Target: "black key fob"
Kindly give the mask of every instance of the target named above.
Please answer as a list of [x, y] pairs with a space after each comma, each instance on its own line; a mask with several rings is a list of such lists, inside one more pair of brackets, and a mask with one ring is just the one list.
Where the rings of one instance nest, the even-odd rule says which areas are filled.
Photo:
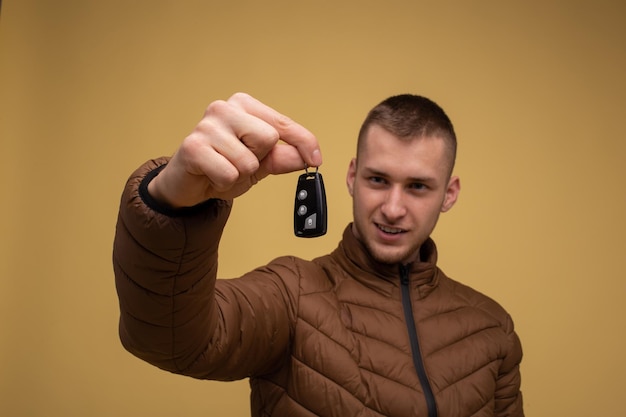
[[294, 212], [294, 230], [295, 236], [307, 238], [321, 236], [325, 234], [327, 230], [327, 210], [325, 190], [322, 176], [316, 167], [315, 173], [309, 172], [307, 168], [305, 173], [299, 176], [297, 186], [295, 197]]

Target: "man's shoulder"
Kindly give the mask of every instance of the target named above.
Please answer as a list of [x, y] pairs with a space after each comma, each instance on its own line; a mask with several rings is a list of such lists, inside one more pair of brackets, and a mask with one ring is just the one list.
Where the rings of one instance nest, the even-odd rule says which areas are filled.
[[464, 306], [468, 308], [478, 309], [490, 315], [495, 317], [500, 321], [506, 321], [509, 315], [505, 308], [495, 299], [479, 290], [469, 285], [448, 277], [444, 276], [440, 283], [440, 289], [450, 294], [460, 306]]
[[298, 281], [301, 295], [314, 292], [320, 292], [332, 290], [336, 274], [332, 273], [333, 267], [329, 255], [325, 255], [311, 260], [304, 259], [296, 256], [283, 256], [276, 258], [269, 263], [267, 267], [274, 268], [286, 269], [290, 271], [290, 279], [294, 279]]

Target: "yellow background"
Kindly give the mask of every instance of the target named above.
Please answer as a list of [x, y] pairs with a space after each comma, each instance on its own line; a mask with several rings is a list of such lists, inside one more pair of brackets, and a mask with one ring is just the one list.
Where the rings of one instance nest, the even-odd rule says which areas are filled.
[[291, 237], [291, 209], [296, 173], [264, 181], [238, 201], [221, 248], [221, 275], [233, 277], [286, 252], [310, 258], [333, 249], [352, 213], [343, 180], [359, 124], [370, 107], [391, 94], [410, 92], [428, 95], [444, 107], [455, 124], [460, 143], [457, 170], [464, 186], [457, 206], [442, 218], [435, 234], [441, 253], [441, 266], [449, 275], [493, 296], [512, 313], [524, 345], [523, 386], [527, 416], [625, 416], [625, 235], [626, 3], [618, 1], [327, 1], [3, 0], [0, 21], [0, 135], [1, 141], [0, 276], [0, 416], [248, 416], [248, 382], [224, 383], [199, 381], [159, 371], [124, 352], [117, 338], [118, 312], [110, 258], [119, 195], [129, 173], [146, 159], [172, 153], [212, 100], [226, 98], [236, 91], [247, 91], [307, 126], [321, 140], [330, 214], [329, 234], [313, 241]]

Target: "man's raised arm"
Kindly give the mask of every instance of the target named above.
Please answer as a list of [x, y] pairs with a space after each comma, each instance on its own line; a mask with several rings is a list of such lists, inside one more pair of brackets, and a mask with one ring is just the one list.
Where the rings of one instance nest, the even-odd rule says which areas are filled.
[[[232, 200], [269, 175], [282, 174], [322, 164], [317, 138], [302, 126], [248, 95], [239, 92], [226, 101], [217, 101], [209, 105], [202, 119], [173, 156], [150, 161], [138, 169], [130, 178], [122, 196], [114, 244], [113, 261], [120, 306], [120, 337], [124, 346], [135, 355], [161, 368], [200, 377], [211, 369], [197, 369], [199, 358], [205, 357], [208, 348], [216, 344], [218, 354], [224, 340], [217, 341], [220, 331], [227, 335], [226, 322], [238, 327], [234, 320], [245, 320], [234, 290], [232, 300], [216, 300], [217, 253], [220, 238], [229, 214]], [[262, 295], [277, 300], [275, 310], [262, 312], [284, 323], [290, 313], [289, 306], [279, 305], [293, 293], [276, 277], [288, 271], [268, 270], [242, 285], [269, 289]], [[276, 336], [284, 338], [290, 329], [280, 329]]]

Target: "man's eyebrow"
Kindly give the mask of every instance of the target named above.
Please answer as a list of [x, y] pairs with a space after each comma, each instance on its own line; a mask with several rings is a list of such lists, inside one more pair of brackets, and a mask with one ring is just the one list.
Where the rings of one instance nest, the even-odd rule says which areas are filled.
[[365, 170], [368, 175], [380, 176], [381, 177], [386, 177], [387, 175], [386, 173], [373, 168], [368, 167], [364, 167], [364, 172]]
[[426, 177], [411, 177], [409, 178], [409, 182], [413, 182], [428, 183], [436, 182], [436, 178], [432, 177], [430, 177], [424, 176]]
[[[432, 183], [437, 181], [436, 178], [428, 176], [424, 176], [420, 177], [409, 177], [406, 182], [415, 183]], [[377, 169], [369, 167], [364, 167], [364, 170], [368, 176], [369, 175], [385, 178], [390, 176], [386, 173]]]

